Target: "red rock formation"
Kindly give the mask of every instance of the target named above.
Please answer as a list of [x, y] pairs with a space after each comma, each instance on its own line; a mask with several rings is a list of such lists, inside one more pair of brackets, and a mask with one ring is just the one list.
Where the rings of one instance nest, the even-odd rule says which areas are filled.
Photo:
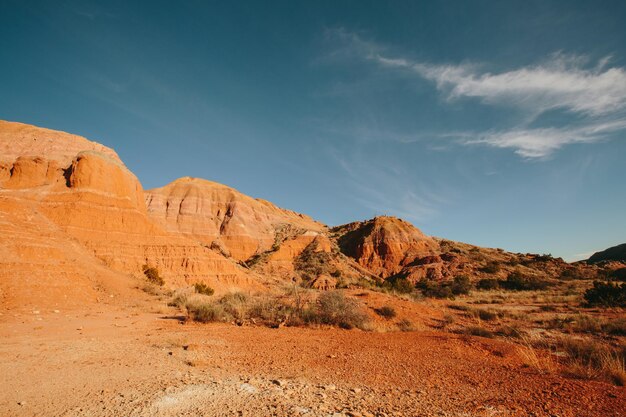
[[432, 238], [425, 235], [418, 229], [406, 221], [393, 217], [382, 216], [363, 222], [357, 222], [338, 227], [332, 230], [338, 237], [339, 245], [343, 253], [353, 258], [361, 265], [373, 273], [382, 277], [388, 277], [401, 271], [406, 266], [419, 258], [436, 253], [439, 249], [436, 241]]
[[146, 198], [149, 215], [170, 232], [181, 233], [186, 236], [209, 246], [214, 242], [224, 248], [235, 259], [244, 261], [256, 254], [269, 250], [276, 243], [277, 231], [281, 226], [289, 225], [293, 228], [315, 231], [323, 231], [326, 227], [304, 215], [280, 208], [266, 201], [252, 198], [243, 194], [232, 188], [213, 182], [197, 178], [183, 177], [164, 187], [147, 191]]
[[[72, 276], [91, 277], [97, 264], [101, 274], [107, 272], [114, 277], [119, 272], [140, 275], [143, 264], [155, 265], [170, 285], [203, 280], [218, 289], [233, 286], [257, 286], [258, 278], [219, 253], [201, 245], [197, 241], [164, 230], [147, 216], [144, 193], [140, 183], [118, 158], [114, 151], [76, 136], [14, 123], [0, 122], [0, 147], [3, 151], [1, 155], [0, 196], [5, 202], [0, 208], [13, 227], [17, 222], [13, 215], [38, 219], [37, 228], [25, 242], [19, 239], [18, 228], [12, 227], [0, 236], [0, 247], [4, 248], [4, 257], [0, 260], [1, 268], [9, 268], [15, 276], [19, 276], [16, 265], [22, 265], [29, 275], [31, 283], [37, 281], [38, 277], [55, 277], [60, 283]], [[38, 234], [52, 242], [74, 242], [68, 246], [78, 249], [69, 255], [67, 248], [58, 249], [62, 244], [52, 246], [56, 249], [46, 249], [47, 244], [30, 244]], [[71, 268], [50, 266], [44, 269], [24, 267], [38, 264], [41, 257], [50, 259], [53, 265], [66, 264], [68, 255], [75, 265]]]

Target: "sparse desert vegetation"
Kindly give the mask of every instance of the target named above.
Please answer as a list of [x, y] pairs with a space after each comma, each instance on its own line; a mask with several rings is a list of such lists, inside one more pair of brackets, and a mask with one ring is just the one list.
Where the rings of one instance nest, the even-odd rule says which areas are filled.
[[255, 324], [264, 325], [269, 327], [313, 325], [329, 325], [347, 329], [358, 328], [366, 331], [369, 320], [367, 315], [363, 312], [356, 299], [346, 296], [340, 291], [330, 291], [317, 294], [311, 293], [306, 300], [298, 299], [286, 293], [277, 295], [265, 294], [250, 295], [239, 292], [226, 294], [215, 300], [207, 298], [175, 298], [169, 304], [183, 307], [191, 320], [202, 322], [233, 322], [240, 325], [245, 324]]

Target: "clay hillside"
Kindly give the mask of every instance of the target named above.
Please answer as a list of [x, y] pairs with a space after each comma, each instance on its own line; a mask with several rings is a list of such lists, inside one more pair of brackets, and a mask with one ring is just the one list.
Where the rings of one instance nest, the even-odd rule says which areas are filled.
[[5, 305], [21, 306], [49, 301], [58, 304], [90, 303], [98, 299], [98, 287], [124, 289], [128, 276], [141, 277], [146, 266], [156, 269], [170, 288], [202, 282], [221, 292], [237, 289], [265, 289], [276, 283], [297, 281], [306, 286], [326, 289], [356, 285], [378, 285], [403, 279], [414, 285], [428, 281], [449, 281], [461, 275], [477, 280], [489, 277], [505, 278], [514, 270], [545, 281], [566, 276], [596, 276], [602, 268], [589, 264], [572, 265], [549, 256], [509, 253], [500, 249], [488, 249], [428, 236], [404, 220], [392, 217], [382, 217], [330, 228], [304, 215], [280, 208], [266, 201], [249, 197], [229, 187], [206, 180], [184, 177], [160, 188], [145, 191], [137, 178], [110, 148], [75, 135], [3, 120], [0, 124], [0, 235], [1, 243], [0, 294]]

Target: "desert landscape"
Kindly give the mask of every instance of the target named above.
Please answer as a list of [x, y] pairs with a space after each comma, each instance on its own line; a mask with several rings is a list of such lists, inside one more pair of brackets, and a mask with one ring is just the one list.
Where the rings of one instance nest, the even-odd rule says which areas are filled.
[[626, 245], [620, 245], [573, 264], [548, 255], [515, 253], [429, 236], [401, 218], [383, 216], [331, 228], [309, 217], [245, 195], [223, 184], [186, 176], [162, 187], [146, 191], [113, 149], [76, 135], [4, 120], [0, 124], [0, 335], [0, 411], [5, 416], [228, 416], [233, 415], [266, 416], [622, 416], [626, 409], [626, 314]]
[[227, 1], [113, 0], [0, 0], [0, 417], [626, 417], [626, 13], [625, 0], [428, 1], [422, 0], [231, 0]]

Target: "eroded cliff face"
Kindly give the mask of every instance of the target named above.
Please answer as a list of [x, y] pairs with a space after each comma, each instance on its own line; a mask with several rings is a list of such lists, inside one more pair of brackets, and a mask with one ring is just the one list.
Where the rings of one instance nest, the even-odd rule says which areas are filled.
[[219, 247], [229, 256], [240, 261], [245, 261], [256, 255], [272, 248], [280, 237], [280, 230], [287, 225], [293, 228], [319, 232], [325, 230], [325, 226], [304, 215], [280, 208], [266, 201], [252, 198], [243, 194], [232, 188], [213, 182], [197, 178], [183, 177], [164, 187], [146, 191], [146, 202], [149, 216], [169, 231], [181, 234], [209, 246]]
[[55, 282], [57, 286], [68, 288], [89, 287], [90, 277], [97, 273], [119, 278], [119, 273], [140, 275], [143, 264], [156, 266], [169, 284], [180, 285], [202, 280], [219, 289], [234, 287], [259, 286], [258, 278], [232, 260], [192, 239], [165, 230], [147, 216], [144, 191], [139, 181], [122, 163], [115, 152], [98, 144], [76, 136], [14, 123], [0, 122], [0, 213], [4, 219], [0, 243], [2, 270], [11, 270], [12, 278], [1, 281], [3, 297], [15, 293], [16, 277], [28, 275], [26, 283]]

